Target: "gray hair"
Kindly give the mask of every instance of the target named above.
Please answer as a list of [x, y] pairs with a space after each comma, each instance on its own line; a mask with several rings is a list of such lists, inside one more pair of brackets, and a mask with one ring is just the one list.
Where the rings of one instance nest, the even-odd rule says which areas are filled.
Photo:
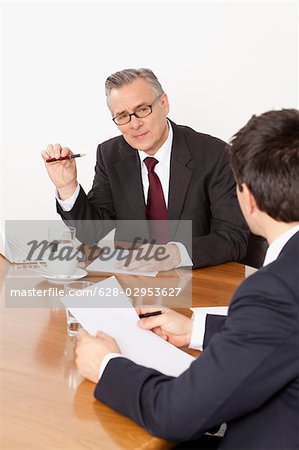
[[107, 103], [109, 98], [111, 90], [115, 87], [117, 89], [132, 82], [138, 78], [142, 78], [150, 84], [157, 95], [160, 95], [164, 93], [164, 91], [158, 79], [155, 75], [150, 69], [144, 68], [138, 69], [125, 69], [112, 74], [108, 77], [105, 83], [105, 92], [107, 99]]

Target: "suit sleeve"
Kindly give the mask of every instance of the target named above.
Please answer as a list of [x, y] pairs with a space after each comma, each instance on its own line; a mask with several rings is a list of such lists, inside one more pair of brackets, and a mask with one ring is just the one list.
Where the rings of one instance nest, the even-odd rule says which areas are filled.
[[205, 326], [205, 331], [203, 344], [203, 348], [207, 347], [208, 344], [214, 335], [222, 330], [225, 324], [226, 318], [228, 317], [219, 315], [207, 314]]
[[219, 140], [220, 149], [216, 166], [213, 169], [206, 186], [208, 199], [210, 207], [210, 233], [203, 236], [193, 238], [192, 251], [192, 256], [194, 268], [204, 266], [215, 265], [229, 261], [239, 261], [244, 257], [246, 253], [249, 234], [249, 230], [246, 224], [239, 207], [236, 195], [236, 186], [234, 178], [229, 162], [228, 154], [225, 143]]
[[[285, 298], [292, 294], [279, 284], [275, 286], [274, 276], [262, 279], [264, 290], [246, 289], [246, 281], [242, 286], [234, 300], [224, 327], [210, 340], [209, 344], [200, 357], [178, 378], [169, 377], [151, 369], [140, 366], [125, 358], [111, 360], [105, 370], [102, 378], [95, 390], [95, 397], [131, 418], [154, 435], [167, 439], [180, 441], [197, 439], [203, 433], [224, 422], [229, 422], [252, 412], [260, 407], [296, 377], [297, 368], [293, 363], [297, 357], [297, 329], [295, 309], [290, 306], [286, 307]], [[269, 283], [273, 285], [273, 297], [269, 298], [266, 294]]]

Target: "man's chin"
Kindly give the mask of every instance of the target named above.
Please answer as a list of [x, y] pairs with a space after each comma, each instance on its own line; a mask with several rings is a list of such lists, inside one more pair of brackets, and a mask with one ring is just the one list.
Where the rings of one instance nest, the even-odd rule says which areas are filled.
[[142, 143], [134, 143], [134, 145], [131, 144], [132, 147], [140, 151], [142, 151], [146, 153], [149, 153], [150, 154], [152, 150], [152, 147], [149, 145], [144, 144], [146, 143], [140, 144]]

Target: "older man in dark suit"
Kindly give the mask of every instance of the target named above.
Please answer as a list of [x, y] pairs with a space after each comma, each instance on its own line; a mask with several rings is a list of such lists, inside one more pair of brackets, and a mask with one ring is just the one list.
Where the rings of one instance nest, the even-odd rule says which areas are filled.
[[[246, 126], [237, 133], [232, 141], [231, 160], [237, 183], [237, 194], [242, 211], [252, 231], [265, 237], [269, 244], [263, 268], [245, 280], [233, 296], [227, 318], [207, 315], [205, 322], [204, 352], [181, 376], [174, 378], [136, 364], [122, 356], [114, 339], [102, 333], [94, 337], [83, 331], [78, 335], [77, 362], [80, 374], [97, 383], [94, 396], [120, 412], [130, 417], [153, 434], [171, 440], [190, 441], [179, 448], [205, 449], [209, 445], [204, 434], [223, 423], [227, 423], [227, 430], [223, 438], [216, 442], [220, 449], [273, 450], [294, 450], [299, 448], [299, 291], [298, 287], [299, 253], [299, 110], [294, 110], [269, 111], [259, 117], [253, 116]], [[204, 334], [196, 319], [193, 321], [173, 311], [165, 309], [163, 314], [142, 319], [138, 322], [142, 328], [150, 329], [177, 346], [200, 343], [196, 335]], [[149, 311], [142, 308], [141, 313]]]
[[[160, 242], [167, 245], [168, 258], [162, 262], [155, 261], [155, 267], [149, 266], [148, 262], [132, 260], [130, 268], [142, 270], [167, 270], [178, 266], [191, 265], [198, 267], [217, 264], [229, 261], [240, 261], [246, 252], [248, 230], [243, 220], [235, 194], [235, 181], [229, 166], [227, 150], [224, 141], [195, 131], [188, 127], [176, 125], [167, 118], [169, 107], [168, 99], [155, 75], [148, 69], [128, 69], [111, 75], [106, 82], [107, 102], [114, 121], [123, 135], [100, 144], [97, 151], [97, 161], [92, 189], [87, 196], [77, 181], [75, 160], [60, 161], [46, 164], [48, 172], [57, 189], [57, 209], [62, 218], [68, 222], [75, 220], [93, 220], [95, 225], [89, 244], [100, 239], [114, 226], [113, 221], [153, 221], [192, 220], [192, 246], [179, 242], [180, 236], [171, 233]], [[58, 158], [70, 154], [70, 149], [51, 144], [43, 154], [45, 161], [50, 157]], [[117, 234], [118, 240], [126, 240], [124, 236]]]

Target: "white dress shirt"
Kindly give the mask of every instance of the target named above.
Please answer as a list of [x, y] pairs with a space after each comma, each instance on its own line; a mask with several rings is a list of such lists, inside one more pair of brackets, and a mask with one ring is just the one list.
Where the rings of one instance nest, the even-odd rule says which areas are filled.
[[75, 191], [70, 197], [65, 200], [61, 200], [60, 198], [57, 189], [55, 195], [58, 202], [63, 210], [64, 211], [68, 212], [69, 211], [72, 209], [75, 203], [80, 191], [80, 186], [78, 183]]

